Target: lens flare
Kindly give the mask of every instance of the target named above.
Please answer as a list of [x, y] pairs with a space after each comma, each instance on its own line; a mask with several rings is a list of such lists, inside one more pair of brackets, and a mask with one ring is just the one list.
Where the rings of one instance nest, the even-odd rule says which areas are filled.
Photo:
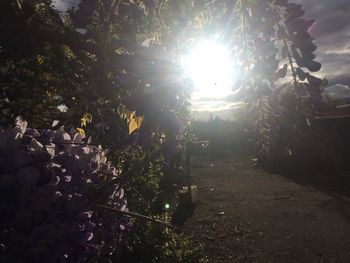
[[195, 87], [194, 96], [204, 98], [221, 98], [230, 95], [235, 76], [234, 64], [229, 51], [225, 46], [213, 41], [208, 40], [200, 43], [198, 46], [194, 47], [191, 53], [184, 57], [183, 62], [184, 68], [191, 78]]

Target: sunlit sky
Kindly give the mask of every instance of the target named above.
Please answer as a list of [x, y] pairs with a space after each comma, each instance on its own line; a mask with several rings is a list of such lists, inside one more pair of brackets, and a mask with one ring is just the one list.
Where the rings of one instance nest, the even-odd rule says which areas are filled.
[[[323, 0], [295, 0], [294, 2], [302, 3], [306, 12], [306, 17], [312, 19], [316, 19], [316, 24], [311, 33], [316, 40], [315, 42], [318, 47], [316, 52], [317, 60], [321, 62], [323, 66], [319, 76], [326, 76], [329, 80], [331, 85], [341, 83], [339, 84], [350, 85], [350, 25], [349, 21], [350, 13], [350, 0], [333, 0], [329, 1]], [[211, 96], [219, 93], [216, 88], [212, 93], [206, 86], [207, 94], [194, 93], [193, 110], [202, 111], [212, 111], [225, 110], [238, 107], [232, 100], [232, 96], [220, 96], [224, 93], [229, 93], [226, 86], [219, 96]], [[60, 10], [64, 10], [76, 3], [76, 0], [56, 0], [56, 7]], [[203, 70], [209, 70], [208, 67]]]
[[232, 83], [233, 83], [236, 77], [236, 73], [234, 69], [234, 62], [230, 53], [229, 48], [218, 42], [213, 39], [206, 39], [204, 40], [199, 40], [193, 47], [189, 54], [185, 54], [182, 60], [183, 66], [193, 82], [194, 86], [193, 99], [203, 99], [208, 98], [219, 99], [228, 96], [231, 92]]

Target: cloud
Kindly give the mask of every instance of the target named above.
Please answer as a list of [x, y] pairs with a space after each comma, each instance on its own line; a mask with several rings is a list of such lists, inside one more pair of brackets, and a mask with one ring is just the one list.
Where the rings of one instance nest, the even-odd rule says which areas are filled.
[[191, 106], [191, 110], [196, 112], [215, 111], [219, 111], [236, 109], [241, 107], [245, 104], [241, 102], [232, 102], [225, 100], [213, 100], [209, 99], [207, 100], [202, 100], [192, 101]]
[[310, 0], [297, 0], [297, 2], [302, 3], [306, 13], [305, 17], [316, 20], [316, 24], [310, 33], [315, 37], [315, 42], [318, 47], [316, 54], [318, 60], [322, 63], [323, 67], [320, 73], [324, 76], [328, 78], [331, 84], [335, 84], [337, 83], [350, 85], [349, 71], [350, 59], [350, 25], [349, 21], [350, 13], [350, 0], [334, 0], [330, 1]]

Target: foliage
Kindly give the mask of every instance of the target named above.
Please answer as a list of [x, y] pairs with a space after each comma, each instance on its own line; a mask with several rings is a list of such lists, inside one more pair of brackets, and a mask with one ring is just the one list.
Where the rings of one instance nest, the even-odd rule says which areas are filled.
[[[261, 98], [258, 102], [258, 112], [257, 125], [255, 129], [257, 153], [259, 160], [264, 164], [271, 164], [285, 156], [289, 157], [293, 154], [291, 149], [297, 135], [292, 133], [300, 127], [305, 127], [306, 121], [301, 120], [302, 125], [296, 115], [309, 114], [317, 108], [322, 107], [322, 101], [319, 89], [323, 82], [305, 71], [315, 72], [320, 69], [321, 64], [313, 60], [315, 57], [313, 53], [316, 49], [308, 30], [314, 24], [314, 20], [306, 20], [302, 17], [304, 13], [302, 6], [286, 1], [274, 1], [265, 3], [255, 3], [248, 7], [249, 14], [245, 21], [249, 26], [247, 32], [254, 32], [253, 27], [258, 24], [269, 25], [260, 38], [256, 38], [255, 42], [260, 44], [253, 53], [261, 59], [258, 64], [253, 67], [252, 73], [260, 79], [266, 79], [265, 92], [259, 91]], [[273, 88], [276, 80], [287, 76], [289, 71], [292, 76], [292, 84]], [[286, 92], [297, 98], [298, 104], [287, 105], [282, 103]], [[262, 70], [264, 76], [257, 74], [256, 68]], [[306, 129], [302, 128], [298, 134], [308, 133]], [[282, 61], [283, 67], [274, 72]], [[262, 51], [266, 58], [260, 56]]]
[[[13, 129], [2, 130], [0, 134], [0, 188], [1, 196], [0, 200], [1, 222], [2, 230], [0, 236], [2, 249], [1, 257], [4, 262], [42, 261], [51, 262], [82, 262], [95, 260], [105, 261], [111, 257], [121, 253], [130, 227], [128, 221], [122, 216], [96, 208], [96, 203], [104, 204], [122, 211], [127, 211], [124, 190], [115, 181], [120, 172], [107, 161], [105, 152], [101, 147], [93, 146], [81, 135], [77, 133], [70, 135], [61, 128], [57, 130], [38, 130], [27, 128], [27, 123], [17, 117], [17, 126]], [[101, 189], [107, 185], [111, 186], [101, 193]]]
[[[202, 263], [206, 262], [202, 255], [203, 247], [200, 245], [194, 245], [192, 241], [187, 237], [181, 234], [178, 234], [170, 230], [164, 230], [149, 224], [149, 225], [141, 227], [135, 227], [130, 238], [132, 247], [137, 248], [137, 250], [130, 250], [125, 258], [121, 258], [119, 262], [132, 263], [145, 262], [159, 262], [170, 263], [185, 262]], [[145, 238], [154, 237], [146, 242], [145, 243]]]
[[[127, 5], [135, 11], [127, 16], [120, 15], [122, 3], [118, 1], [103, 1], [99, 2], [82, 1], [78, 10], [62, 21], [59, 15], [50, 5], [50, 1], [26, 1], [19, 6], [5, 1], [5, 11], [2, 17], [1, 38], [2, 66], [1, 86], [2, 96], [1, 107], [4, 125], [9, 124], [15, 116], [22, 115], [37, 127], [46, 127], [53, 118], [63, 121], [65, 125], [76, 126], [81, 117], [88, 112], [93, 116], [94, 126], [86, 129], [103, 144], [126, 144], [129, 139], [125, 130], [125, 118], [134, 114], [132, 118], [128, 120], [129, 132], [140, 126], [142, 118], [148, 134], [154, 133], [158, 122], [163, 128], [177, 115], [186, 114], [186, 93], [179, 77], [177, 66], [171, 62], [171, 54], [162, 47], [153, 45], [148, 48], [140, 45], [151, 32], [145, 32], [144, 21], [153, 19], [138, 5]], [[154, 104], [150, 100], [155, 98], [155, 93], [159, 99]], [[38, 100], [29, 99], [34, 95]], [[140, 102], [148, 102], [146, 107]], [[129, 106], [127, 110], [122, 104]], [[28, 43], [24, 49], [23, 43]], [[60, 108], [65, 110], [60, 112]]]
[[[236, 84], [236, 98], [242, 98], [252, 105], [256, 113], [256, 125], [254, 131], [257, 155], [262, 164], [274, 164], [283, 157], [289, 158], [293, 154], [291, 149], [312, 133], [311, 129], [307, 129], [307, 121], [302, 116], [310, 116], [319, 109], [323, 107], [320, 92], [320, 87], [324, 82], [311, 74], [320, 70], [321, 66], [319, 62], [314, 61], [315, 57], [313, 53], [316, 49], [309, 31], [316, 21], [303, 19], [302, 5], [293, 3], [287, 0], [247, 1], [243, 0], [238, 0], [231, 4], [225, 3], [226, 11], [230, 13], [228, 25], [230, 29], [223, 37], [232, 43], [241, 77]], [[296, 98], [296, 104], [283, 104], [286, 92]], [[297, 133], [302, 136], [296, 141]]]
[[[0, 2], [0, 62], [2, 66], [0, 73], [0, 102], [1, 122], [2, 126], [10, 126], [15, 116], [21, 115], [35, 127], [42, 129], [48, 127], [53, 119], [57, 119], [68, 129], [76, 129], [82, 134], [91, 134], [95, 141], [109, 149], [109, 158], [119, 170], [125, 171], [120, 178], [120, 183], [124, 185], [129, 201], [129, 208], [134, 211], [158, 218], [164, 201], [162, 198], [169, 187], [165, 178], [177, 176], [173, 155], [179, 151], [178, 139], [185, 126], [188, 109], [188, 86], [184, 81], [176, 62], [175, 52], [178, 47], [178, 37], [193, 17], [189, 16], [193, 9], [190, 2], [182, 3], [175, 1], [114, 1], [104, 0], [98, 1], [82, 0], [77, 10], [72, 10], [67, 14], [60, 14], [54, 9], [50, 0], [23, 0], [16, 1], [6, 0]], [[156, 241], [160, 247], [164, 245], [164, 239], [154, 240], [153, 232], [141, 231], [146, 227], [143, 222], [135, 221], [134, 225], [143, 241], [143, 245]], [[131, 242], [132, 249], [137, 250], [140, 243]], [[176, 9], [182, 10], [179, 17]], [[151, 250], [150, 255], [156, 256]]]

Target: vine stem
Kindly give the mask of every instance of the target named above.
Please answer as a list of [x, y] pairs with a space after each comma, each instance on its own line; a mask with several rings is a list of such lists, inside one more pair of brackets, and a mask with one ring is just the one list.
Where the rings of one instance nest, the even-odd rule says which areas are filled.
[[287, 55], [291, 68], [294, 81], [295, 84], [297, 81], [296, 77], [296, 73], [295, 69], [293, 65], [292, 56], [291, 56], [287, 41], [285, 40], [287, 39], [283, 38], [283, 42], [285, 46], [287, 54]]
[[[246, 16], [245, 18], [246, 11], [246, 7], [245, 0], [241, 0], [241, 5], [242, 23], [243, 42], [244, 48], [243, 46], [244, 51], [244, 55], [245, 63], [248, 63], [249, 58], [248, 53], [248, 44], [246, 26]], [[244, 76], [243, 83], [245, 89], [247, 88], [247, 84], [248, 70], [244, 73], [246, 73], [246, 76]]]
[[138, 218], [143, 219], [147, 221], [150, 221], [157, 224], [173, 229], [175, 229], [175, 226], [172, 225], [154, 218], [143, 215], [137, 213], [131, 212], [123, 211], [107, 206], [99, 204], [96, 204], [97, 207], [113, 212], [120, 215], [129, 217], [134, 218]]
[[[293, 65], [292, 55], [291, 55], [287, 41], [285, 37], [283, 35], [283, 38], [282, 38], [284, 46], [285, 46], [288, 59], [292, 72], [294, 83], [298, 82], [296, 78], [297, 76], [295, 69]], [[274, 9], [275, 12], [275, 14], [276, 12], [280, 19], [283, 19], [280, 14], [280, 10], [277, 6], [270, 3], [270, 7]], [[278, 28], [279, 30], [283, 29], [280, 23], [277, 23]]]

